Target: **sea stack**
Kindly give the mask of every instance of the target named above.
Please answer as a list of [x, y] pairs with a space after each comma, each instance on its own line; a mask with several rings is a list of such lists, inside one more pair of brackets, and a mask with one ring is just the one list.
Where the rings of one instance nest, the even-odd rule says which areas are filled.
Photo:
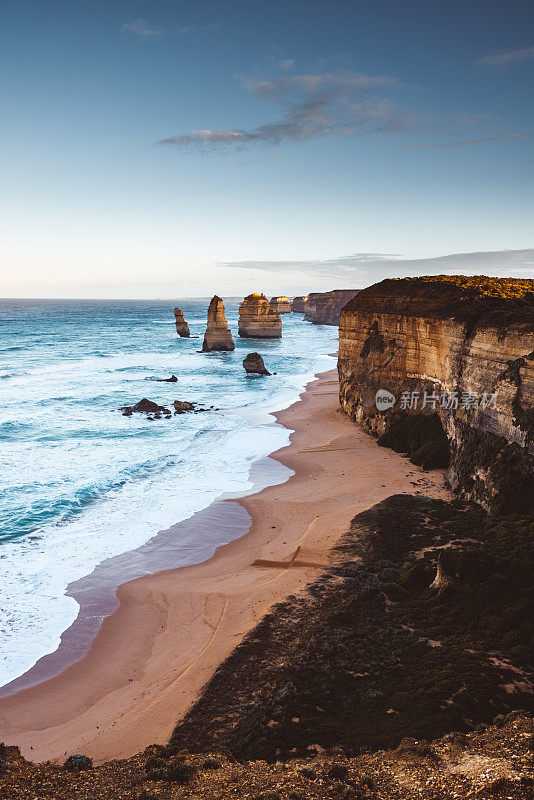
[[174, 310], [176, 329], [180, 337], [186, 338], [190, 336], [190, 332], [188, 324], [185, 320], [183, 312], [180, 308], [175, 308]]
[[274, 310], [263, 293], [252, 293], [246, 297], [240, 305], [239, 314], [239, 336], [245, 338], [280, 338], [282, 335], [282, 324], [280, 315], [278, 311]]
[[212, 298], [208, 309], [207, 320], [207, 326], [203, 343], [202, 352], [221, 351], [233, 351], [235, 347], [231, 332], [228, 326], [225, 314], [224, 304], [221, 298], [216, 295]]
[[253, 352], [247, 355], [243, 361], [243, 367], [248, 374], [254, 374], [269, 375], [271, 374], [265, 367], [262, 356], [258, 353]]
[[291, 313], [291, 304], [287, 296], [279, 296], [271, 298], [270, 303], [271, 307], [280, 314], [287, 313]]
[[299, 296], [292, 299], [291, 307], [292, 305], [292, 311], [296, 313], [305, 313], [305, 307], [308, 297], [306, 296]]

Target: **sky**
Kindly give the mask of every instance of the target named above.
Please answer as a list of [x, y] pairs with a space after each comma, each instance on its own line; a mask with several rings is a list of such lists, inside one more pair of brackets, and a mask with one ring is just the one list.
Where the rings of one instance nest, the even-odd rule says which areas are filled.
[[147, 298], [245, 294], [251, 291], [291, 295], [336, 288], [361, 288], [385, 277], [449, 272], [534, 277], [534, 4], [529, 0], [275, 0], [86, 0], [3, 0], [0, 9], [0, 296]]

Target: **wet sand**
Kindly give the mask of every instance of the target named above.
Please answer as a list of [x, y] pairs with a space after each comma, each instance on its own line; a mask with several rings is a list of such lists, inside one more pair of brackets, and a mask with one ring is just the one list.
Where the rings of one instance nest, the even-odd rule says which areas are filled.
[[329, 563], [331, 547], [347, 528], [353, 516], [390, 495], [402, 492], [449, 498], [442, 472], [423, 472], [401, 456], [380, 446], [341, 413], [338, 403], [337, 375], [333, 369], [308, 385], [299, 402], [276, 415], [277, 421], [292, 430], [291, 443], [270, 457], [296, 473], [287, 481], [239, 499], [223, 499], [214, 504], [215, 514], [207, 513], [193, 522], [209, 534], [214, 524], [239, 534], [243, 529], [244, 510], [251, 516], [249, 532], [219, 547], [211, 558], [199, 564], [157, 572], [122, 583], [116, 592], [119, 607], [104, 619], [98, 631], [83, 649], [84, 655], [55, 676], [37, 683], [39, 673], [21, 690], [0, 700], [0, 740], [19, 745], [25, 757], [35, 761], [62, 759], [72, 753], [83, 752], [98, 761], [130, 756], [152, 743], [166, 743], [175, 725], [196, 699], [216, 668], [274, 603], [299, 590]]

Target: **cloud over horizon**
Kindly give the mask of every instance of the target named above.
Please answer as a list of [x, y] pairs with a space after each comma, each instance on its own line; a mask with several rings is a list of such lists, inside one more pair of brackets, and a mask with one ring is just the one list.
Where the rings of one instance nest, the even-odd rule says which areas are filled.
[[328, 277], [334, 281], [343, 281], [351, 284], [346, 288], [362, 288], [385, 278], [432, 274], [484, 274], [493, 277], [517, 277], [534, 278], [534, 248], [519, 250], [481, 251], [466, 253], [458, 253], [426, 258], [408, 259], [399, 254], [359, 253], [326, 260], [243, 261], [239, 262], [225, 262], [219, 266], [249, 269], [272, 273], [285, 272], [299, 273], [323, 279]]

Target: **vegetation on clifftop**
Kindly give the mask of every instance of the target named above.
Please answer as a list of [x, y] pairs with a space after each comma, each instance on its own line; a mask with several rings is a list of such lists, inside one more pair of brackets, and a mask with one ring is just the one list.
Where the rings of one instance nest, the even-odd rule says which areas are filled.
[[502, 328], [510, 324], [522, 324], [529, 330], [534, 330], [534, 279], [494, 278], [482, 276], [439, 275], [412, 278], [386, 279], [363, 290], [345, 306], [342, 313], [382, 313], [445, 319], [449, 317], [466, 323], [470, 329], [479, 326]]

